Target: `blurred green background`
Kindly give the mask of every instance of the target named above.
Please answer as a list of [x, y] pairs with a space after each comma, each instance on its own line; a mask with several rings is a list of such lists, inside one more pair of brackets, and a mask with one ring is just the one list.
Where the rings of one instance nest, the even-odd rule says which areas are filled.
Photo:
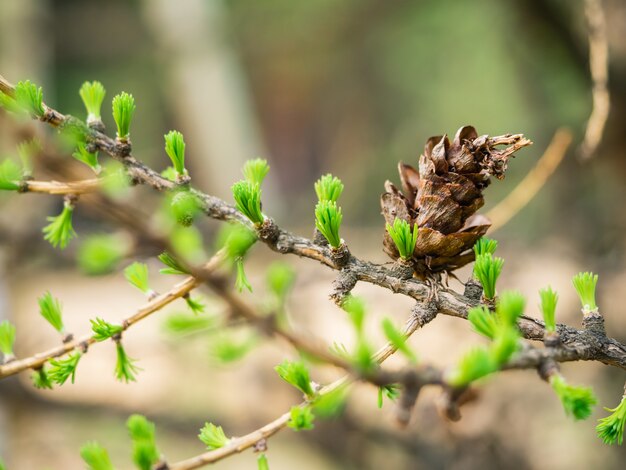
[[[626, 221], [626, 152], [623, 145], [626, 117], [626, 6], [623, 0], [604, 0], [609, 35], [611, 112], [602, 143], [593, 159], [582, 163], [577, 152], [592, 105], [583, 1], [562, 0], [306, 0], [19, 0], [0, 0], [0, 73], [13, 82], [28, 78], [43, 86], [47, 104], [78, 117], [84, 114], [77, 91], [84, 80], [101, 80], [108, 92], [103, 116], [109, 130], [115, 128], [110, 113], [110, 98], [122, 90], [134, 94], [138, 107], [131, 131], [135, 155], [160, 171], [168, 165], [161, 136], [170, 129], [180, 130], [186, 137], [188, 167], [196, 187], [231, 201], [230, 188], [246, 159], [262, 155], [272, 167], [264, 193], [264, 210], [286, 228], [308, 235], [313, 229], [314, 180], [330, 171], [347, 184], [342, 200], [346, 239], [357, 255], [384, 262], [380, 241], [383, 225], [378, 201], [385, 179], [397, 180], [397, 161], [415, 164], [426, 139], [472, 123], [481, 134], [523, 133], [536, 143], [512, 161], [506, 180], [492, 184], [487, 193], [487, 210], [508, 194], [535, 164], [558, 127], [567, 126], [575, 140], [560, 168], [533, 201], [496, 234], [507, 262], [503, 283], [528, 294], [534, 309], [536, 288], [550, 282], [567, 290], [570, 276], [582, 268], [599, 272], [609, 334], [626, 341], [624, 252]], [[31, 389], [26, 376], [0, 385], [0, 452], [14, 469], [81, 468], [77, 448], [89, 438], [108, 446], [119, 468], [129, 468], [123, 425], [126, 415], [137, 410], [156, 420], [169, 453], [181, 458], [201, 451], [194, 434], [206, 419], [234, 423], [231, 434], [243, 434], [288, 408], [295, 399], [275, 379], [270, 367], [287, 354], [288, 348], [266, 345], [228, 370], [209, 361], [204, 337], [175, 341], [164, 338], [157, 319], [137, 339], [133, 354], [141, 359], [147, 378], [128, 386], [110, 384], [109, 355], [82, 373], [75, 387], [42, 394]], [[531, 373], [508, 374], [486, 385], [483, 396], [461, 424], [444, 423], [434, 414], [433, 393], [420, 399], [416, 422], [407, 430], [397, 430], [390, 417], [381, 423], [367, 390], [337, 423], [322, 423], [309, 436], [287, 432], [269, 443], [271, 468], [548, 468], [623, 468], [624, 450], [604, 447], [594, 436], [593, 422], [569, 423], [549, 389]], [[127, 294], [119, 273], [97, 279], [79, 277], [73, 266], [73, 248], [60, 257], [40, 239], [42, 219], [61, 206], [57, 199], [30, 196], [0, 201], [0, 259], [4, 259], [0, 312], [28, 331], [38, 330], [35, 297], [53, 286], [64, 295], [79, 332], [87, 327], [84, 311], [113, 310], [121, 319], [140, 301]], [[292, 317], [314, 332], [350, 336], [344, 321], [326, 299], [333, 273], [291, 259], [301, 274], [292, 301]], [[464, 323], [442, 318], [441, 324], [413, 340], [424, 359], [449, 365], [474, 338]], [[596, 365], [566, 366], [573, 379], [595, 384], [603, 406], [617, 404], [625, 374]], [[373, 289], [363, 291], [377, 313], [408, 312], [410, 302]], [[0, 152], [11, 155], [24, 133], [0, 115]], [[258, 250], [251, 262], [252, 277], [258, 281], [271, 254]], [[578, 322], [574, 297], [563, 293], [563, 321]], [[225, 468], [254, 468], [252, 455], [221, 464]], [[42, 348], [39, 342], [25, 334], [22, 356]], [[85, 233], [98, 224], [78, 210], [78, 223]]]

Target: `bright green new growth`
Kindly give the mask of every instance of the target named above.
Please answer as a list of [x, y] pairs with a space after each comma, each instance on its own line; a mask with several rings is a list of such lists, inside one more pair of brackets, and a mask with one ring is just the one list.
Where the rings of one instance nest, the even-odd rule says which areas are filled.
[[125, 277], [127, 281], [145, 294], [147, 294], [151, 291], [148, 282], [148, 268], [146, 264], [138, 262], [134, 262], [125, 268], [124, 273]]
[[260, 184], [242, 180], [234, 184], [232, 187], [233, 196], [236, 203], [236, 208], [241, 212], [256, 225], [261, 225], [264, 221], [264, 217], [261, 210], [261, 193]]
[[28, 80], [18, 82], [14, 91], [14, 98], [19, 107], [25, 110], [30, 114], [37, 117], [41, 117], [46, 113], [43, 104], [43, 92], [41, 87], [38, 87], [33, 83]]
[[178, 262], [175, 258], [173, 258], [167, 251], [160, 254], [157, 258], [168, 268], [163, 268], [158, 271], [162, 274], [183, 275], [188, 274], [188, 271], [183, 268]]
[[406, 356], [411, 363], [417, 363], [417, 356], [406, 343], [406, 336], [401, 331], [397, 329], [389, 318], [385, 318], [382, 322], [382, 327], [386, 337], [393, 346], [396, 349]]
[[598, 275], [590, 272], [580, 272], [572, 280], [574, 286], [580, 299], [583, 309], [583, 313], [586, 314], [593, 312], [598, 308], [596, 304], [595, 295], [596, 287], [598, 279]]
[[493, 257], [492, 253], [486, 253], [476, 257], [476, 260], [474, 266], [474, 275], [480, 282], [483, 287], [484, 297], [487, 299], [494, 299], [496, 294], [496, 282], [502, 270], [504, 259], [497, 257]]
[[120, 341], [116, 341], [116, 349], [117, 357], [115, 371], [115, 375], [118, 381], [122, 381], [126, 383], [137, 380], [135, 376], [141, 369], [135, 364], [136, 360], [129, 357], [127, 354]]
[[211, 356], [222, 363], [228, 363], [237, 361], [245, 357], [257, 344], [257, 340], [254, 335], [250, 335], [246, 338], [239, 340], [227, 332], [223, 332], [212, 339], [210, 350]]
[[42, 367], [34, 372], [31, 377], [34, 387], [38, 389], [52, 389], [53, 385], [47, 373], [46, 369], [42, 365]]
[[204, 426], [200, 431], [198, 438], [206, 445], [209, 450], [217, 449], [223, 447], [228, 444], [230, 440], [226, 436], [221, 426], [217, 426], [211, 423], [206, 422]]
[[138, 414], [134, 414], [129, 417], [126, 424], [133, 444], [133, 461], [140, 470], [151, 470], [153, 465], [159, 461], [160, 455], [155, 442], [155, 425], [143, 416]]
[[490, 339], [493, 339], [496, 333], [497, 325], [497, 321], [495, 316], [487, 307], [481, 306], [470, 308], [468, 315], [468, 319], [474, 330], [478, 333]]
[[40, 309], [40, 313], [52, 326], [56, 330], [63, 335], [65, 330], [62, 317], [62, 307], [58, 299], [55, 299], [50, 292], [46, 292], [43, 296], [38, 299]]
[[550, 287], [539, 290], [540, 300], [540, 309], [542, 313], [545, 325], [545, 329], [547, 333], [552, 333], [556, 331], [555, 311], [558, 300], [558, 294]]
[[497, 249], [498, 243], [496, 240], [490, 239], [486, 237], [481, 237], [474, 245], [473, 249], [475, 253], [476, 257], [489, 253], [489, 254], [493, 255]]
[[58, 247], [62, 250], [66, 248], [70, 240], [77, 236], [77, 235], [72, 226], [73, 205], [66, 202], [64, 205], [63, 211], [57, 217], [47, 217], [49, 224], [41, 230], [44, 232], [44, 239], [50, 242], [51, 245], [56, 248]]
[[489, 352], [493, 361], [498, 367], [506, 363], [519, 348], [520, 333], [517, 329], [509, 325], [505, 325], [499, 324], [496, 330], [496, 334], [491, 345], [490, 344]]
[[505, 291], [500, 297], [497, 303], [496, 309], [496, 313], [498, 320], [502, 325], [510, 327], [515, 326], [518, 319], [524, 312], [525, 304], [525, 299], [521, 293], [513, 291]]
[[120, 334], [123, 330], [123, 327], [120, 325], [116, 325], [109, 323], [99, 317], [94, 320], [90, 320], [91, 324], [92, 331], [94, 332], [94, 336], [93, 336], [96, 341], [101, 342]]
[[623, 441], [624, 432], [626, 425], [626, 395], [624, 395], [618, 407], [611, 409], [605, 408], [606, 411], [612, 412], [612, 414], [604, 418], [598, 420], [599, 423], [596, 427], [597, 435], [602, 439], [605, 444], [615, 444], [622, 445]]
[[87, 121], [88, 123], [101, 120], [101, 108], [106, 92], [102, 84], [98, 81], [94, 81], [92, 82], [84, 82], [79, 91], [79, 94], [84, 104], [88, 114]]
[[246, 180], [253, 184], [257, 184], [260, 186], [263, 182], [265, 178], [268, 173], [270, 168], [266, 160], [258, 158], [259, 159], [248, 160], [244, 165], [242, 171], [244, 176]]
[[383, 407], [383, 398], [385, 397], [392, 402], [397, 400], [400, 395], [400, 389], [398, 385], [394, 384], [390, 384], [378, 387], [378, 392], [377, 405], [379, 409]]
[[5, 359], [13, 357], [13, 346], [15, 341], [16, 329], [14, 325], [7, 320], [0, 323], [0, 350], [5, 357]]
[[407, 221], [395, 218], [393, 225], [386, 223], [386, 229], [394, 242], [402, 259], [405, 260], [410, 260], [413, 255], [417, 241], [418, 235], [418, 228], [417, 224], [413, 224], [413, 229]]
[[134, 112], [136, 108], [133, 96], [125, 92], [123, 92], [114, 97], [112, 103], [113, 116], [117, 127], [117, 136], [119, 140], [126, 141], [130, 134], [130, 125]]
[[341, 208], [337, 206], [336, 202], [332, 201], [321, 201], [316, 205], [315, 212], [316, 219], [315, 223], [316, 227], [332, 247], [336, 249], [340, 247], [342, 242], [339, 234], [339, 230], [342, 219], [342, 215]]
[[290, 410], [290, 418], [287, 424], [291, 428], [295, 430], [293, 431], [309, 430], [314, 428], [314, 421], [315, 417], [310, 406], [293, 406]]
[[22, 173], [20, 168], [13, 160], [9, 159], [5, 159], [0, 165], [0, 190], [12, 190], [10, 191], [18, 190], [20, 187], [19, 182], [22, 178]]
[[286, 360], [274, 368], [281, 378], [298, 389], [308, 397], [314, 397], [315, 393], [312, 387], [309, 372], [305, 364], [300, 361], [292, 361]]
[[185, 167], [185, 142], [182, 133], [173, 130], [164, 136], [165, 140], [165, 150], [171, 161], [175, 170], [179, 176], [185, 175], [187, 173]]
[[257, 459], [257, 470], [270, 470], [266, 455], [262, 452]]
[[244, 256], [256, 241], [257, 237], [251, 230], [239, 223], [225, 226], [224, 230], [220, 234], [218, 242], [218, 246], [225, 251], [227, 257], [234, 265], [236, 269], [236, 279], [235, 286], [240, 293], [245, 288], [252, 291], [252, 288], [246, 277], [243, 261]]
[[464, 387], [472, 382], [492, 373], [497, 370], [497, 365], [494, 360], [492, 355], [488, 349], [484, 348], [474, 348], [464, 355], [448, 380], [449, 384], [455, 387]]
[[198, 298], [194, 298], [188, 295], [189, 296], [185, 296], [185, 300], [187, 305], [194, 314], [196, 314], [203, 313], [206, 307], [204, 303]]
[[182, 189], [175, 192], [171, 200], [170, 206], [172, 214], [175, 218], [176, 222], [185, 227], [189, 227], [193, 224], [195, 217], [201, 209], [201, 203], [198, 197], [193, 193], [187, 189]]
[[588, 387], [579, 387], [568, 385], [563, 377], [557, 374], [553, 374], [549, 379], [551, 386], [561, 401], [567, 415], [572, 417], [576, 420], [583, 420], [587, 418], [591, 415], [593, 407], [597, 402], [592, 389]]
[[72, 153], [72, 157], [90, 167], [96, 174], [100, 173], [102, 169], [98, 161], [98, 152], [88, 152], [85, 144], [80, 141], [77, 145], [76, 150]]
[[370, 344], [360, 335], [357, 339], [357, 343], [352, 358], [352, 364], [361, 374], [366, 375], [374, 371], [379, 365], [373, 357], [374, 350]]
[[88, 442], [81, 448], [80, 453], [82, 458], [88, 466], [90, 470], [115, 470], [109, 458], [107, 451], [96, 442]]
[[358, 336], [361, 336], [363, 332], [363, 328], [366, 311], [365, 301], [360, 297], [352, 295], [348, 295], [342, 303], [341, 308], [348, 313], [350, 319], [354, 326]]
[[49, 379], [61, 386], [66, 382], [68, 378], [71, 378], [71, 382], [74, 383], [76, 370], [79, 361], [82, 356], [81, 352], [76, 352], [64, 359], [53, 359], [49, 361], [51, 366], [48, 372]]
[[326, 174], [318, 179], [314, 186], [319, 202], [327, 201], [336, 202], [341, 195], [344, 189], [344, 186], [340, 179], [330, 174]]
[[79, 268], [85, 273], [89, 275], [101, 275], [113, 271], [118, 264], [124, 257], [128, 249], [128, 246], [124, 238], [114, 234], [100, 234], [90, 236], [79, 246], [77, 254], [77, 260]]
[[314, 409], [315, 415], [325, 418], [331, 418], [340, 415], [345, 408], [346, 402], [348, 397], [347, 386], [345, 384], [321, 395], [318, 395], [312, 404]]
[[242, 258], [238, 258], [235, 263], [236, 267], [236, 277], [235, 286], [237, 290], [241, 293], [245, 289], [252, 293], [252, 287], [247, 278], [245, 271], [244, 263]]

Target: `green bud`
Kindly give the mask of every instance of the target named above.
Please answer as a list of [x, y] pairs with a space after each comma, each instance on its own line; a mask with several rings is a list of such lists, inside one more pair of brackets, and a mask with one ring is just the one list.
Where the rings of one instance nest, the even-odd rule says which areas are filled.
[[177, 175], [182, 176], [188, 173], [185, 168], [185, 142], [183, 136], [180, 132], [172, 130], [164, 136], [165, 140], [165, 149], [168, 156], [169, 156]]
[[230, 441], [226, 436], [221, 426], [217, 426], [212, 423], [207, 422], [204, 426], [200, 431], [198, 438], [206, 445], [209, 450], [217, 449], [223, 447], [229, 443]]
[[415, 223], [412, 228], [407, 221], [395, 218], [393, 225], [386, 223], [386, 229], [394, 242], [402, 259], [405, 260], [409, 260], [412, 258], [418, 238], [418, 227]]
[[572, 280], [574, 286], [580, 299], [583, 309], [585, 315], [597, 310], [597, 306], [595, 296], [596, 287], [598, 279], [598, 275], [590, 272], [580, 272]]
[[130, 124], [136, 108], [133, 96], [125, 92], [123, 92], [114, 97], [112, 103], [113, 115], [117, 128], [117, 138], [122, 141], [127, 141], [130, 135]]
[[336, 249], [340, 247], [342, 243], [342, 241], [339, 235], [339, 231], [342, 219], [342, 214], [341, 209], [334, 201], [321, 201], [316, 205], [315, 212], [316, 219], [315, 223], [316, 227], [319, 231], [326, 239], [331, 246]]
[[106, 92], [102, 84], [96, 80], [92, 82], [84, 82], [79, 91], [79, 94], [84, 104], [88, 114], [87, 120], [87, 124], [98, 121], [101, 121], [101, 107], [105, 97]]
[[335, 177], [330, 174], [326, 174], [318, 179], [314, 186], [319, 202], [327, 201], [336, 202], [341, 195], [344, 189], [344, 185], [339, 178]]
[[256, 184], [260, 186], [263, 182], [270, 168], [266, 160], [258, 158], [259, 159], [249, 160], [244, 164], [242, 171], [244, 176], [246, 180], [253, 184]]

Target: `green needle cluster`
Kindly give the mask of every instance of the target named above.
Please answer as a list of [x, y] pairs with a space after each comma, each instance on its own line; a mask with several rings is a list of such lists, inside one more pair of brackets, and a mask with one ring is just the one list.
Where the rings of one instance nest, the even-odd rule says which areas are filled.
[[51, 245], [56, 248], [65, 249], [69, 243], [71, 239], [77, 236], [72, 224], [72, 219], [74, 207], [71, 202], [66, 201], [62, 212], [58, 216], [52, 217], [47, 217], [48, 225], [42, 229], [44, 235], [44, 239], [50, 242]]
[[74, 383], [76, 370], [77, 366], [82, 355], [80, 352], [76, 352], [63, 359], [53, 359], [49, 361], [51, 366], [48, 372], [50, 380], [59, 385], [63, 385], [70, 377], [72, 383]]
[[256, 158], [258, 159], [249, 160], [245, 163], [242, 172], [246, 180], [254, 184], [261, 186], [265, 178], [268, 173], [270, 168], [267, 161], [264, 159]]
[[312, 411], [311, 406], [307, 405], [308, 406], [293, 406], [290, 410], [290, 418], [287, 425], [295, 431], [309, 430], [314, 428], [314, 421], [315, 417]]
[[418, 237], [418, 227], [415, 223], [412, 228], [407, 221], [395, 218], [393, 225], [386, 223], [386, 229], [395, 244], [402, 259], [406, 261], [410, 260], [413, 256]]
[[185, 142], [182, 134], [178, 131], [173, 130], [164, 136], [165, 140], [165, 149], [178, 176], [182, 176], [187, 174], [185, 167]]
[[65, 334], [65, 330], [62, 315], [62, 306], [59, 301], [52, 296], [50, 292], [46, 292], [43, 296], [38, 299], [40, 309], [40, 313], [51, 325], [51, 326], [61, 334]]
[[326, 239], [331, 246], [336, 249], [340, 247], [342, 243], [339, 233], [342, 220], [342, 215], [341, 208], [333, 201], [321, 201], [316, 205], [315, 212], [316, 219], [315, 223], [316, 227], [319, 231]]
[[588, 387], [582, 387], [572, 386], [566, 383], [565, 379], [558, 373], [551, 376], [549, 381], [553, 389], [561, 401], [565, 411], [568, 416], [572, 416], [576, 420], [583, 420], [587, 418], [591, 415], [593, 408], [597, 401], [592, 389]]
[[504, 260], [498, 257], [494, 257], [491, 253], [484, 253], [484, 254], [477, 256], [474, 266], [474, 275], [479, 281], [483, 287], [484, 297], [489, 300], [493, 300], [496, 295], [496, 283], [498, 278], [502, 271]]
[[143, 416], [138, 414], [134, 414], [129, 417], [126, 424], [132, 441], [133, 447], [132, 456], [135, 464], [139, 470], [151, 470], [156, 463], [160, 460], [160, 454], [157, 448], [155, 440], [155, 425]]
[[292, 361], [286, 360], [274, 368], [281, 378], [293, 386], [298, 389], [308, 397], [314, 397], [315, 393], [312, 387], [308, 369], [304, 363], [300, 361]]
[[223, 447], [228, 444], [230, 440], [225, 434], [221, 426], [217, 426], [212, 423], [206, 422], [204, 426], [200, 431], [198, 438], [206, 445], [209, 450], [217, 449]]
[[595, 296], [596, 287], [598, 279], [598, 275], [590, 272], [580, 272], [571, 280], [577, 292], [582, 305], [583, 314], [589, 314], [597, 310], [597, 306]]
[[43, 105], [43, 92], [41, 87], [37, 87], [35, 84], [28, 80], [18, 82], [14, 91], [14, 100], [20, 108], [26, 111], [31, 115], [40, 118], [46, 113]]
[[545, 325], [546, 333], [552, 333], [556, 332], [556, 321], [555, 317], [556, 307], [558, 300], [558, 294], [549, 286], [539, 291], [540, 299], [540, 309], [542, 313]]
[[6, 362], [14, 357], [13, 346], [15, 341], [16, 329], [14, 325], [7, 320], [0, 323], [0, 350], [4, 357], [4, 362]]
[[125, 277], [129, 283], [138, 289], [145, 294], [148, 295], [152, 292], [149, 286], [148, 279], [148, 268], [146, 264], [138, 262], [134, 262], [125, 268], [124, 273]]
[[123, 92], [114, 97], [112, 101], [112, 107], [113, 115], [117, 128], [117, 137], [120, 141], [124, 142], [128, 141], [130, 134], [130, 124], [136, 109], [133, 95]]
[[615, 444], [622, 445], [623, 441], [624, 432], [626, 425], [626, 395], [624, 395], [619, 405], [614, 409], [605, 408], [606, 411], [612, 412], [612, 414], [599, 420], [599, 423], [596, 427], [597, 435], [602, 439], [605, 444]]
[[476, 243], [473, 248], [476, 257], [483, 255], [488, 253], [493, 255], [497, 249], [498, 243], [496, 240], [490, 239], [486, 237], [481, 237]]
[[313, 185], [319, 201], [328, 201], [337, 202], [344, 189], [344, 186], [340, 179], [330, 174], [326, 174], [318, 179], [318, 181]]
[[237, 209], [241, 212], [252, 222], [259, 227], [264, 221], [264, 217], [261, 210], [261, 189], [259, 184], [245, 180], [241, 180], [233, 185], [232, 188], [233, 196], [235, 200]]
[[10, 159], [5, 159], [0, 165], [0, 190], [16, 191], [20, 189], [20, 182], [22, 178], [22, 172], [18, 164]]
[[80, 453], [82, 458], [88, 466], [89, 470], [115, 470], [105, 449], [95, 442], [88, 442], [81, 448]]
[[87, 119], [87, 123], [90, 124], [96, 122], [101, 122], [101, 109], [106, 93], [104, 86], [98, 81], [87, 82], [89, 81], [83, 83], [79, 91], [79, 94], [83, 102], [88, 114]]

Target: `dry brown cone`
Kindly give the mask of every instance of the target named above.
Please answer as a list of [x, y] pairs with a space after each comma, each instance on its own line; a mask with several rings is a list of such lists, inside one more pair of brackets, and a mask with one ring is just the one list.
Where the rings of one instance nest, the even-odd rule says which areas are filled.
[[[502, 179], [506, 170], [508, 159], [518, 150], [533, 143], [521, 134], [509, 134], [493, 137], [485, 135], [479, 136], [473, 126], [465, 126], [458, 130], [451, 144], [447, 136], [437, 136], [429, 138], [420, 157], [418, 170], [401, 162], [399, 168], [402, 192], [388, 180], [385, 184], [385, 192], [381, 198], [382, 213], [387, 223], [393, 225], [396, 218], [418, 225], [418, 239], [411, 263], [416, 273], [421, 276], [431, 273], [450, 272], [474, 260], [472, 248], [476, 241], [487, 232], [490, 222], [488, 218], [475, 212], [485, 203], [482, 192], [489, 184], [491, 176]], [[391, 237], [385, 231], [384, 240], [384, 251], [393, 259], [399, 259], [399, 253]], [[507, 146], [500, 150], [495, 147]]]

